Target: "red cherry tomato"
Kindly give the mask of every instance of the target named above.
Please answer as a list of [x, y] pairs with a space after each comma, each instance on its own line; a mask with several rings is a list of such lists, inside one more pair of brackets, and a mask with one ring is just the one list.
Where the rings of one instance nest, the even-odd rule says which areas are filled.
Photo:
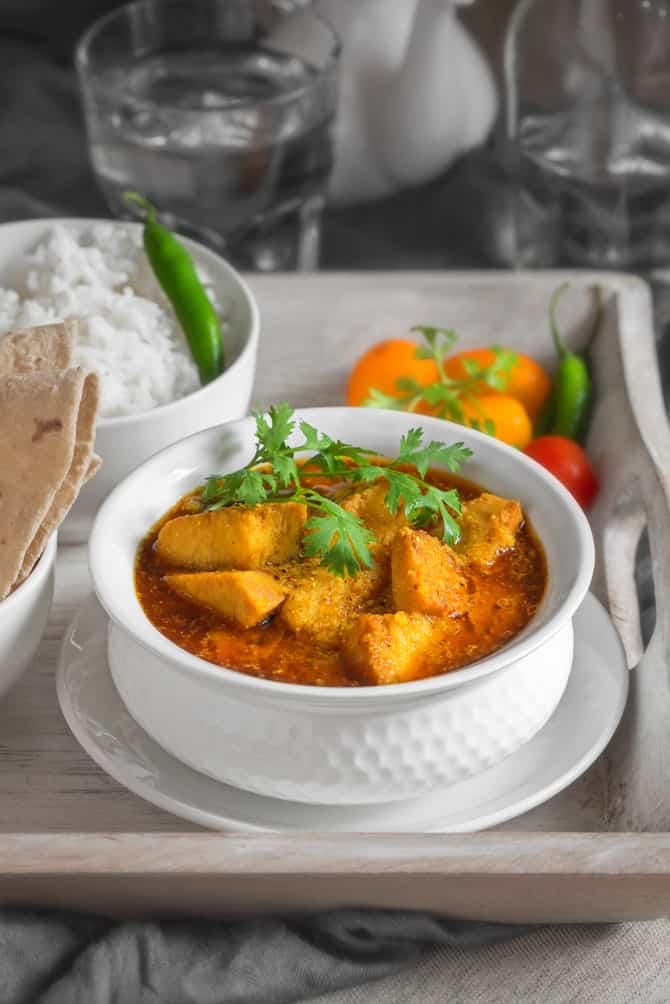
[[599, 488], [599, 484], [587, 455], [579, 445], [570, 439], [556, 435], [546, 435], [538, 438], [531, 442], [524, 452], [553, 474], [572, 494], [583, 509], [587, 510], [594, 500]]

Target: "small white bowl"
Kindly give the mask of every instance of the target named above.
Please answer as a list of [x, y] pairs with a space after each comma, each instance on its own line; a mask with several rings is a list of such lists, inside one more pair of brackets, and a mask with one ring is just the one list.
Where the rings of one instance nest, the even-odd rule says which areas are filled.
[[[84, 487], [60, 531], [61, 542], [81, 542], [87, 539], [97, 510], [109, 493], [129, 472], [154, 453], [178, 439], [202, 429], [243, 416], [248, 409], [254, 379], [260, 325], [258, 309], [253, 294], [237, 272], [213, 251], [185, 238], [180, 238], [198, 263], [206, 269], [216, 287], [225, 297], [230, 308], [230, 319], [225, 338], [227, 368], [219, 377], [191, 394], [160, 407], [136, 415], [100, 419], [97, 427], [96, 450], [103, 460], [103, 466], [94, 478]], [[0, 287], [4, 284], [3, 273], [13, 265], [18, 255], [33, 248], [54, 225], [63, 225], [80, 232], [97, 225], [114, 225], [113, 220], [77, 219], [64, 218], [23, 221], [0, 225]], [[123, 222], [115, 225], [139, 229], [141, 224]]]
[[43, 635], [51, 608], [54, 586], [54, 570], [57, 547], [57, 536], [55, 532], [50, 538], [40, 559], [30, 575], [13, 593], [0, 602], [0, 698], [5, 695], [31, 663]]
[[328, 408], [306, 410], [297, 414], [332, 437], [363, 445], [389, 456], [410, 427], [422, 426], [426, 440], [464, 441], [475, 453], [463, 471], [464, 476], [499, 494], [519, 498], [544, 545], [549, 566], [546, 595], [531, 623], [507, 646], [475, 664], [447, 674], [405, 684], [354, 688], [316, 688], [263, 680], [213, 665], [182, 650], [159, 632], [144, 615], [134, 590], [133, 573], [137, 545], [155, 520], [208, 473], [235, 469], [247, 462], [253, 453], [254, 423], [249, 419], [199, 433], [161, 452], [139, 468], [111, 494], [98, 515], [90, 541], [90, 565], [96, 592], [110, 617], [109, 658], [114, 681], [132, 716], [155, 740], [183, 762], [219, 780], [253, 792], [297, 801], [348, 804], [409, 798], [455, 782], [495, 764], [531, 738], [552, 715], [566, 686], [572, 662], [572, 617], [589, 589], [595, 553], [588, 521], [567, 491], [533, 460], [487, 436], [434, 418], [364, 409]]

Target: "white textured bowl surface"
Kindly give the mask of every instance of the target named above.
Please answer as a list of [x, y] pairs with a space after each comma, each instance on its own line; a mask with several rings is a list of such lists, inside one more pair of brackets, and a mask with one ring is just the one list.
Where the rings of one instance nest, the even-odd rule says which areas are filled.
[[19, 588], [0, 603], [0, 698], [5, 695], [28, 667], [34, 656], [43, 635], [51, 607], [54, 585], [54, 569], [57, 547], [57, 534], [52, 534], [39, 561], [28, 578]]
[[110, 669], [121, 698], [139, 725], [156, 741], [185, 764], [242, 789], [289, 800], [336, 804], [383, 802], [416, 797], [457, 782], [495, 765], [533, 737], [552, 715], [564, 692], [572, 663], [573, 635], [571, 622], [544, 646], [540, 658], [534, 653], [493, 675], [457, 689], [426, 695], [396, 710], [353, 714], [346, 708], [308, 707], [287, 701], [265, 704], [227, 696], [223, 702], [216, 681], [199, 676], [195, 681], [189, 672], [150, 652], [117, 625], [110, 625], [108, 651]]
[[534, 462], [489, 437], [437, 419], [361, 409], [308, 409], [298, 415], [333, 437], [356, 442], [387, 455], [396, 451], [400, 436], [413, 426], [422, 426], [426, 440], [463, 441], [475, 452], [462, 474], [494, 492], [520, 498], [546, 550], [549, 574], [546, 594], [534, 619], [513, 641], [494, 654], [462, 670], [402, 685], [352, 688], [317, 688], [266, 681], [212, 665], [171, 644], [145, 617], [134, 591], [133, 572], [136, 547], [150, 526], [180, 496], [213, 472], [236, 469], [252, 456], [254, 422], [248, 419], [200, 433], [161, 452], [143, 465], [112, 493], [98, 515], [90, 541], [90, 564], [96, 592], [114, 624], [110, 634], [109, 657], [114, 680], [131, 714], [154, 739], [184, 762], [216, 778], [259, 793], [301, 801], [351, 804], [404, 798], [462, 779], [503, 759], [535, 734], [555, 709], [565, 688], [572, 659], [571, 619], [589, 587], [594, 559], [592, 536], [583, 513], [561, 485]]
[[[112, 489], [131, 471], [154, 453], [183, 437], [217, 424], [239, 418], [247, 413], [255, 374], [257, 348], [260, 325], [257, 306], [253, 295], [238, 273], [217, 254], [186, 238], [180, 238], [198, 263], [207, 270], [215, 287], [230, 307], [230, 321], [225, 337], [227, 368], [218, 378], [193, 393], [161, 407], [135, 415], [100, 420], [97, 427], [96, 450], [103, 459], [103, 466], [94, 479], [85, 485], [60, 531], [61, 542], [81, 542], [87, 539], [97, 510]], [[113, 225], [114, 220], [74, 219], [25, 220], [0, 225], [0, 287], [3, 271], [13, 264], [17, 255], [33, 248], [55, 224], [64, 225], [79, 232], [99, 224]], [[140, 228], [141, 224], [123, 222], [119, 226]]]

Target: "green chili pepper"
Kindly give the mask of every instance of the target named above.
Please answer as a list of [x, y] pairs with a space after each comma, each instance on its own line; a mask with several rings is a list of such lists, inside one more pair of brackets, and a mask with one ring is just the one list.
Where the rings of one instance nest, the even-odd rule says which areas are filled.
[[220, 323], [213, 306], [197, 274], [193, 260], [187, 250], [171, 231], [158, 223], [155, 208], [144, 198], [136, 192], [125, 192], [124, 197], [127, 202], [140, 206], [146, 214], [143, 236], [144, 248], [158, 282], [172, 304], [197, 366], [202, 384], [209, 383], [223, 371], [224, 359]]
[[537, 434], [557, 434], [580, 442], [585, 433], [589, 415], [592, 396], [592, 383], [585, 357], [569, 351], [559, 333], [556, 317], [556, 310], [559, 299], [568, 287], [567, 283], [561, 286], [553, 293], [549, 305], [549, 318], [552, 337], [559, 359], [558, 367], [549, 399], [539, 419]]

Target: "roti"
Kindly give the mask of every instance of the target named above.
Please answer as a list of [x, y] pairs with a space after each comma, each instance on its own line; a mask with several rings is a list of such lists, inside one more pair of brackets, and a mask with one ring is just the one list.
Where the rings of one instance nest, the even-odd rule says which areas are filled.
[[94, 373], [72, 365], [77, 321], [68, 321], [19, 330], [0, 337], [0, 601], [27, 578], [41, 555], [49, 537], [65, 518], [85, 482], [95, 475], [102, 461], [94, 452], [96, 418], [99, 404], [99, 379]]
[[47, 538], [72, 503], [86, 475], [93, 453], [93, 434], [97, 401], [97, 377], [78, 367], [61, 372], [49, 371], [7, 377], [0, 381], [0, 427], [4, 431], [0, 441], [0, 601], [28, 575], [42, 551]]
[[[44, 549], [50, 535], [62, 522], [72, 506], [84, 484], [100, 465], [100, 460], [93, 452], [95, 441], [95, 423], [99, 400], [99, 383], [97, 374], [85, 372], [76, 420], [73, 451], [69, 467], [62, 482], [55, 492], [48, 509], [42, 521], [25, 553], [20, 570], [14, 585], [18, 586], [27, 578]], [[66, 371], [65, 375], [78, 371]]]
[[99, 381], [95, 374], [72, 365], [77, 321], [70, 320], [12, 332], [0, 338], [0, 529], [0, 601], [27, 578], [41, 555], [49, 537], [67, 515], [82, 486], [100, 468], [101, 460], [94, 452], [95, 428], [99, 397]]
[[30, 373], [47, 370], [66, 370], [72, 366], [74, 342], [76, 334], [76, 320], [67, 320], [63, 322], [18, 330], [0, 337], [0, 379], [5, 375], [16, 373]]

